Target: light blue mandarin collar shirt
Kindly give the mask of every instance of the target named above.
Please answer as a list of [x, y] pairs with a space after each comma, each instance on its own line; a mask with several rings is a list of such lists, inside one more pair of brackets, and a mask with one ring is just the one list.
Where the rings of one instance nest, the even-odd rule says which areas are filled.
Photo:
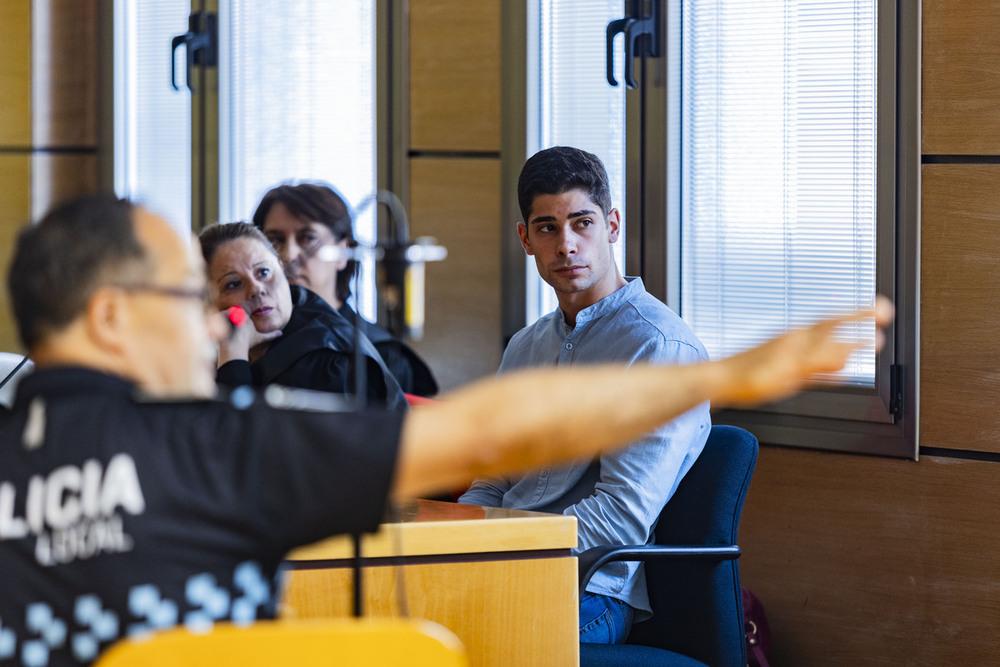
[[[579, 550], [599, 545], [644, 544], [652, 541], [656, 517], [704, 446], [710, 429], [709, 407], [706, 402], [623, 449], [604, 455], [598, 461], [583, 461], [565, 466], [541, 469], [519, 477], [478, 479], [460, 499], [463, 503], [560, 513], [578, 517]], [[575, 327], [569, 327], [558, 309], [517, 333], [508, 345], [500, 369], [501, 373], [525, 367], [603, 363], [687, 364], [708, 360], [707, 352], [687, 325], [663, 303], [645, 291], [642, 280], [635, 277], [622, 288], [578, 313]], [[637, 621], [650, 615], [643, 568], [638, 563], [611, 563], [595, 575], [586, 590], [622, 599], [637, 610]], [[629, 401], [628, 394], [607, 397], [616, 401]], [[601, 391], [601, 387], [581, 387], [581, 391]], [[530, 396], [524, 400], [545, 401], [544, 396]]]

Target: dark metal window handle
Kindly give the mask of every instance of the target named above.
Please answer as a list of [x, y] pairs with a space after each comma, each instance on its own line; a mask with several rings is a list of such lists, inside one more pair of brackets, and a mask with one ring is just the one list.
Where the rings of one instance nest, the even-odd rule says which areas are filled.
[[186, 85], [191, 92], [196, 92], [191, 83], [194, 65], [209, 66], [217, 66], [217, 26], [216, 15], [208, 12], [195, 12], [189, 15], [189, 29], [186, 33], [173, 37], [171, 41], [171, 86], [176, 90], [181, 90], [176, 81], [176, 51], [183, 44], [186, 49]]
[[613, 44], [615, 35], [625, 31], [626, 27], [635, 21], [635, 19], [629, 18], [622, 18], [611, 21], [607, 26], [606, 35], [606, 74], [608, 82], [611, 86], [619, 85], [614, 76], [614, 65]]
[[[618, 86], [613, 73], [613, 42], [615, 35], [621, 32], [624, 36], [624, 80], [627, 87], [632, 90], [638, 86], [634, 76], [634, 57], [639, 56], [659, 57], [662, 49], [661, 8], [662, 0], [649, 0], [645, 3], [641, 0], [629, 0], [627, 8], [627, 16], [612, 21], [608, 24], [606, 34], [606, 58], [607, 80], [611, 86]], [[643, 5], [648, 7], [648, 15], [642, 16]]]

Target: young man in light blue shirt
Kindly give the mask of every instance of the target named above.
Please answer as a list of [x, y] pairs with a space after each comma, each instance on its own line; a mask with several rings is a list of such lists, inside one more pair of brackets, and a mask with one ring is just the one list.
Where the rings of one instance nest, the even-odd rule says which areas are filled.
[[[525, 163], [517, 183], [522, 219], [517, 228], [524, 250], [535, 259], [540, 276], [556, 290], [559, 308], [516, 334], [505, 351], [500, 373], [531, 366], [615, 363], [689, 364], [707, 360], [705, 349], [687, 325], [663, 303], [645, 291], [641, 278], [625, 280], [615, 262], [612, 251], [621, 229], [620, 213], [611, 206], [608, 178], [602, 162], [590, 153], [570, 147], [555, 147], [538, 152]], [[464, 503], [571, 514], [578, 518], [579, 547], [651, 543], [658, 514], [703, 448], [710, 430], [709, 406], [705, 402], [620, 451], [564, 467], [542, 469], [518, 477], [478, 479], [460, 499]], [[632, 623], [651, 615], [642, 566], [637, 563], [611, 563], [593, 577], [580, 604], [580, 641], [615, 644], [626, 640]], [[629, 401], [628, 395], [608, 395], [607, 401]], [[602, 392], [603, 387], [581, 386], [579, 392]], [[545, 401], [545, 396], [525, 396], [525, 401]]]

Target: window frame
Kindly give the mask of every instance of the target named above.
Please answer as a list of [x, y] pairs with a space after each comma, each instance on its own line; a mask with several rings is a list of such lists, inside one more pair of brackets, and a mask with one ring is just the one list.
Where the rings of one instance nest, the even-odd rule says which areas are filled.
[[[910, 242], [916, 234], [919, 166], [917, 100], [915, 96], [919, 58], [919, 35], [914, 6], [892, 0], [880, 0], [878, 34], [878, 101], [876, 213], [876, 290], [896, 303], [898, 320], [887, 332], [885, 348], [876, 356], [875, 388], [826, 385], [806, 390], [791, 398], [749, 410], [727, 410], [714, 413], [713, 420], [749, 428], [763, 443], [910, 458], [917, 458], [915, 392], [904, 387], [916, 376], [916, 246]], [[636, 99], [636, 104], [642, 105], [648, 130], [640, 143], [647, 156], [645, 171], [653, 171], [666, 188], [653, 187], [636, 194], [647, 210], [662, 205], [666, 215], [645, 221], [644, 228], [652, 227], [669, 245], [660, 265], [668, 267], [661, 298], [680, 313], [680, 208], [679, 141], [683, 128], [679, 122], [680, 2], [669, 0], [665, 18], [668, 47], [666, 59], [647, 59], [643, 64], [645, 99]], [[661, 247], [647, 238], [640, 240], [645, 267], [658, 264], [647, 255]], [[667, 117], [666, 125], [652, 119]]]
[[[713, 421], [746, 427], [766, 444], [917, 459], [918, 296], [919, 174], [919, 8], [899, 0], [879, 0], [878, 143], [877, 219], [878, 223], [876, 289], [896, 303], [896, 321], [886, 332], [886, 345], [877, 357], [875, 389], [844, 386], [811, 388], [788, 400], [750, 410], [723, 410], [713, 413]], [[680, 109], [677, 83], [680, 70], [680, 1], [661, 0], [666, 10], [660, 13], [667, 44], [662, 58], [638, 58], [634, 66], [639, 85], [626, 96], [626, 209], [630, 212], [626, 228], [626, 274], [642, 276], [648, 290], [680, 313], [680, 182], [679, 173]], [[503, 129], [504, 220], [517, 220], [516, 176], [526, 156], [527, 80], [507, 77], [504, 92], [506, 117]], [[514, 233], [504, 228], [504, 335], [506, 340], [524, 324], [524, 280], [513, 280], [515, 272], [524, 272], [524, 252], [505, 237]], [[506, 37], [503, 44], [504, 72], [525, 72], [530, 31], [525, 3], [505, 3], [503, 17]], [[657, 118], [674, 118], [674, 122], [657, 122]]]
[[[375, 18], [374, 54], [375, 128], [375, 188], [396, 192], [405, 202], [408, 188], [405, 154], [408, 127], [405, 121], [406, 99], [405, 67], [408, 37], [405, 2], [398, 0], [376, 0], [374, 4]], [[221, 151], [225, 150], [226, 142], [221, 135], [220, 114], [221, 106], [219, 66], [196, 66], [191, 75], [195, 90], [189, 94], [190, 122], [190, 230], [196, 234], [209, 225], [224, 219], [221, 213], [223, 194], [230, 177], [222, 172]], [[116, 116], [124, 117], [115, 82], [107, 90], [110, 112], [106, 112], [104, 120], [108, 135], [113, 137], [105, 180], [115, 186], [116, 162], [121, 162], [125, 146], [123, 138], [116, 135]], [[222, 11], [229, 11], [228, 0], [188, 0], [188, 12], [211, 12], [219, 21]], [[369, 268], [366, 283], [371, 285], [369, 300], [356, 304], [366, 318], [378, 315], [375, 271]], [[115, 36], [114, 26], [119, 17], [114, 4], [110, 2], [102, 19], [111, 37]], [[220, 20], [218, 39], [219, 59], [227, 58], [228, 37]], [[386, 229], [387, 211], [375, 205], [377, 229]], [[104, 57], [111, 71], [116, 70], [113, 40]], [[169, 64], [169, 39], [163, 45], [164, 61]], [[183, 85], [185, 74], [181, 71], [176, 74]], [[178, 62], [187, 54], [181, 47]], [[356, 207], [360, 202], [350, 201]]]

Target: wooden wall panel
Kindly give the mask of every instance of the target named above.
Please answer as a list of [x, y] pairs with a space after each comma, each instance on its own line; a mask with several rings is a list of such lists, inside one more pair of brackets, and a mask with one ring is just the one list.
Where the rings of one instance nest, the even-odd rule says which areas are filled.
[[409, 0], [410, 54], [410, 149], [415, 150], [440, 151], [498, 151], [500, 143], [500, 0]]
[[31, 0], [4, 0], [0, 5], [0, 100], [0, 147], [27, 146], [31, 139]]
[[[0, 5], [0, 95], [3, 99], [0, 114], [0, 271], [5, 276], [15, 234], [26, 221], [40, 217], [51, 205], [64, 198], [97, 189], [98, 167], [97, 0], [4, 0]], [[0, 350], [19, 350], [6, 290], [0, 291]]]
[[847, 665], [995, 665], [1000, 644], [1000, 533], [994, 529], [1000, 520], [1000, 486], [996, 482], [996, 463], [924, 456], [919, 462], [763, 447], [744, 510], [739, 539], [744, 551], [740, 563], [743, 584], [761, 597], [773, 634], [772, 665], [842, 666]]
[[499, 364], [501, 351], [500, 315], [499, 192], [499, 160], [490, 159], [416, 158], [410, 160], [411, 199], [410, 204], [411, 236], [434, 236], [449, 251], [446, 261], [427, 265], [427, 300], [425, 337], [414, 346], [432, 367], [443, 390], [451, 389], [472, 380], [494, 374]]
[[33, 91], [33, 120], [32, 133], [34, 146], [48, 148], [57, 146], [92, 147], [96, 149], [98, 108], [97, 73], [97, 0], [34, 0], [33, 41], [37, 47], [33, 51], [32, 85]]
[[922, 4], [922, 152], [926, 154], [958, 154], [991, 155], [1000, 154], [1000, 85], [996, 85], [1000, 71], [1000, 9], [996, 2], [977, 0], [958, 2], [951, 0], [924, 0]]
[[36, 220], [46, 213], [52, 206], [69, 198], [96, 191], [98, 187], [98, 159], [96, 154], [64, 154], [43, 152], [32, 154], [31, 218]]
[[21, 347], [13, 321], [6, 284], [7, 272], [14, 239], [21, 228], [30, 218], [31, 194], [31, 157], [25, 154], [8, 154], [0, 153], [0, 277], [2, 277], [0, 289], [0, 351], [21, 352]]
[[1000, 328], [1000, 198], [1000, 165], [955, 165], [933, 164], [922, 167], [921, 347], [921, 445], [1000, 452], [1000, 413], [995, 409], [1000, 403], [1000, 350], [997, 333]]

